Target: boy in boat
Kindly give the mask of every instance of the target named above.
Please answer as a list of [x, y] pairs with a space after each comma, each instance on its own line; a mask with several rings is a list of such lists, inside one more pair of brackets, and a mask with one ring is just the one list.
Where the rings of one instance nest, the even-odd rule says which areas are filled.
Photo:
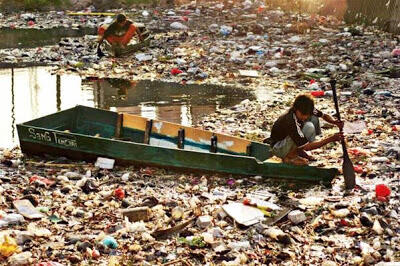
[[118, 14], [115, 21], [107, 27], [107, 25], [102, 25], [98, 30], [99, 37], [98, 44], [97, 52], [100, 57], [104, 55], [100, 48], [100, 46], [103, 42], [105, 40], [111, 45], [114, 52], [117, 57], [117, 51], [122, 51], [127, 48], [128, 44], [134, 35], [137, 34], [140, 41], [142, 42], [143, 38], [139, 29], [129, 20], [128, 20], [124, 14]]
[[[273, 155], [282, 158], [284, 163], [288, 163], [298, 165], [307, 165], [309, 161], [314, 159], [305, 152], [319, 148], [329, 143], [339, 141], [343, 138], [343, 133], [341, 133], [344, 123], [341, 121], [333, 119], [330, 115], [324, 114], [315, 108], [312, 96], [303, 94], [297, 96], [291, 108], [284, 114], [277, 119], [272, 128], [270, 140]], [[337, 126], [340, 130], [340, 132], [319, 141], [315, 141], [315, 137], [320, 134], [319, 119], [320, 117], [329, 123]]]

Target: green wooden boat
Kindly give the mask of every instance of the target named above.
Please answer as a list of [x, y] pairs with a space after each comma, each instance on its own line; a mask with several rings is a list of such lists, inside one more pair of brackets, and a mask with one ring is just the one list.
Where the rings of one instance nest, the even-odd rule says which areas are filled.
[[297, 166], [267, 161], [271, 156], [270, 147], [266, 144], [180, 125], [167, 122], [148, 119], [139, 116], [124, 114], [82, 106], [72, 108], [17, 125], [21, 149], [24, 153], [40, 155], [44, 153], [64, 156], [74, 159], [89, 161], [93, 161], [100, 157], [114, 158], [120, 164], [131, 164], [178, 168], [193, 171], [215, 172], [239, 175], [257, 175], [274, 178], [285, 179], [292, 179], [310, 182], [317, 182], [329, 185], [337, 173], [337, 169], [329, 169], [306, 166]]

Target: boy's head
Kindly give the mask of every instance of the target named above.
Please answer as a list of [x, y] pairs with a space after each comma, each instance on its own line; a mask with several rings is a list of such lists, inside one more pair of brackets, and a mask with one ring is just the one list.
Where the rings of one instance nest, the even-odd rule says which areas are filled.
[[118, 14], [116, 18], [116, 22], [120, 25], [123, 26], [125, 23], [127, 18], [126, 17], [124, 14]]
[[312, 114], [314, 109], [314, 101], [311, 95], [302, 94], [297, 96], [293, 104], [293, 108], [298, 119], [302, 121], [304, 121], [308, 119]]

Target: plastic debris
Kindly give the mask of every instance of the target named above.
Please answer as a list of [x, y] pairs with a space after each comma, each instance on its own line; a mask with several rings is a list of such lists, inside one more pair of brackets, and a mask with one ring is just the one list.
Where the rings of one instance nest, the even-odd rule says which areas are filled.
[[114, 193], [115, 197], [119, 199], [120, 200], [124, 199], [125, 197], [125, 193], [123, 189], [121, 188], [116, 188], [118, 189], [114, 190]]
[[[219, 105], [206, 107], [207, 112], [198, 114], [197, 94], [190, 93], [190, 87], [179, 87], [183, 100], [190, 100], [190, 108], [183, 108], [187, 118], [202, 117], [192, 124], [197, 127], [258, 141], [268, 138], [273, 121], [288, 108], [294, 97], [300, 93], [309, 93], [315, 96], [316, 107], [325, 113], [334, 114], [329, 81], [331, 77], [337, 77], [346, 140], [357, 174], [357, 190], [343, 192], [343, 179], [340, 174], [332, 183], [332, 188], [317, 185], [297, 188], [297, 184], [287, 181], [277, 186], [263, 177], [238, 177], [174, 173], [166, 169], [116, 166], [103, 168], [81, 161], [71, 161], [65, 158], [25, 157], [17, 150], [0, 149], [0, 206], [0, 228], [16, 241], [14, 253], [0, 259], [9, 265], [8, 258], [28, 248], [36, 262], [57, 266], [56, 262], [42, 262], [46, 257], [66, 265], [85, 262], [113, 265], [125, 263], [127, 257], [135, 264], [180, 264], [184, 260], [193, 264], [216, 264], [227, 265], [264, 264], [283, 265], [295, 261], [300, 264], [329, 265], [392, 263], [398, 262], [399, 213], [398, 204], [399, 140], [400, 122], [399, 103], [398, 38], [375, 27], [346, 25], [334, 17], [291, 13], [248, 0], [240, 2], [212, 3], [193, 3], [167, 8], [129, 9], [133, 19], [143, 22], [154, 36], [149, 47], [123, 58], [97, 57], [94, 51], [97, 35], [63, 38], [56, 44], [30, 48], [17, 46], [0, 50], [2, 64], [29, 64], [38, 62], [54, 66], [53, 74], [62, 75], [76, 73], [83, 77], [162, 80], [179, 84], [205, 86], [207, 90], [196, 89], [197, 93], [208, 92], [208, 84], [228, 85], [230, 94], [215, 96]], [[31, 14], [18, 12], [0, 15], [0, 25], [15, 32], [20, 30], [89, 28], [93, 30], [100, 24], [113, 18], [92, 15], [74, 16], [58, 11]], [[102, 108], [112, 106], [120, 111], [132, 111], [129, 100], [132, 90], [125, 94], [119, 88], [111, 97], [101, 88], [95, 104]], [[312, 152], [319, 160], [313, 166], [341, 168], [341, 145], [332, 145]], [[27, 200], [42, 210], [43, 218], [27, 222], [11, 205], [17, 199]], [[134, 214], [132, 220], [120, 212], [131, 207], [145, 208], [143, 219]], [[322, 132], [330, 134], [338, 131], [321, 120]], [[237, 92], [243, 89], [250, 91], [246, 100], [236, 98]], [[255, 198], [260, 186], [269, 192]], [[383, 184], [390, 190], [381, 194], [377, 188]], [[235, 202], [228, 216], [223, 207]], [[141, 108], [144, 114], [150, 109], [146, 102]], [[93, 7], [87, 7], [83, 12], [94, 12]], [[156, 107], [155, 115], [160, 115], [162, 108]], [[73, 7], [85, 1], [73, 1]], [[168, 101], [160, 97], [160, 106]], [[11, 80], [7, 71], [5, 80]]]
[[28, 251], [27, 252], [19, 253], [20, 254], [15, 254], [8, 259], [8, 261], [9, 265], [13, 266], [30, 264], [32, 260], [31, 257], [32, 257], [32, 253]]
[[376, 198], [386, 198], [390, 196], [391, 192], [390, 188], [383, 184], [379, 184], [375, 186], [375, 190]]
[[6, 257], [8, 257], [14, 254], [15, 253], [19, 253], [20, 251], [20, 249], [17, 244], [14, 238], [13, 238], [6, 234], [7, 235], [0, 235], [0, 255]]
[[143, 220], [146, 221], [148, 220], [150, 215], [150, 211], [148, 207], [136, 207], [138, 208], [134, 208], [122, 210], [122, 215], [128, 217], [129, 221], [131, 222], [135, 222]]
[[54, 184], [55, 182], [46, 178], [35, 175], [33, 176], [29, 179], [30, 183], [37, 183], [46, 185], [50, 186]]
[[260, 210], [256, 208], [244, 205], [241, 203], [229, 203], [231, 204], [226, 204], [222, 206], [223, 210], [237, 222], [237, 223], [248, 226], [255, 224], [261, 221], [264, 217], [264, 213]]
[[288, 214], [288, 219], [294, 224], [298, 224], [303, 222], [307, 219], [304, 213], [298, 210], [294, 210]]
[[32, 223], [30, 223], [29, 225], [28, 223], [27, 230], [28, 232], [38, 237], [48, 237], [52, 235], [51, 231], [45, 228], [38, 227], [36, 224]]
[[106, 247], [113, 249], [116, 249], [118, 246], [118, 244], [114, 238], [110, 236], [108, 236], [104, 238], [103, 243]]
[[258, 71], [252, 70], [239, 70], [239, 72], [240, 76], [247, 77], [252, 77], [256, 78], [260, 76], [259, 75]]
[[139, 54], [135, 54], [137, 55], [135, 56], [137, 60], [141, 62], [153, 60], [151, 59], [153, 58], [152, 55], [150, 55], [142, 53], [137, 53]]
[[172, 22], [170, 26], [172, 29], [179, 30], [187, 30], [188, 28], [187, 26], [179, 22], [174, 22], [173, 23]]
[[197, 226], [201, 227], [202, 228], [206, 228], [210, 226], [211, 226], [212, 222], [212, 217], [208, 216], [202, 216], [198, 218], [196, 222]]
[[174, 68], [172, 69], [171, 70], [171, 74], [173, 75], [177, 75], [183, 73], [183, 71], [179, 69], [175, 68]]
[[103, 169], [113, 169], [115, 161], [114, 159], [105, 158], [101, 157], [98, 157], [96, 162], [95, 165], [96, 166]]
[[12, 214], [1, 213], [0, 211], [0, 228], [10, 226], [8, 225], [12, 225], [24, 222], [25, 221], [23, 216], [19, 214], [15, 214], [11, 213]]
[[14, 207], [16, 208], [18, 212], [26, 218], [31, 219], [39, 219], [44, 217], [44, 215], [35, 209], [31, 202], [28, 200], [18, 200], [13, 202]]

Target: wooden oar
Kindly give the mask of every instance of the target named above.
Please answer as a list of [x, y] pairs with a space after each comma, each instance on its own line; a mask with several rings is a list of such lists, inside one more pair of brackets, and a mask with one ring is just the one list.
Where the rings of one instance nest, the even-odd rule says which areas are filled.
[[[342, 165], [344, 180], [345, 178], [345, 185], [346, 189], [353, 189], [356, 185], [354, 168], [347, 151], [346, 144], [344, 139], [341, 140], [341, 141], [343, 152], [343, 167]], [[336, 80], [331, 80], [331, 84], [335, 106], [336, 111], [338, 119], [341, 120], [340, 115], [338, 102], [336, 90]]]

